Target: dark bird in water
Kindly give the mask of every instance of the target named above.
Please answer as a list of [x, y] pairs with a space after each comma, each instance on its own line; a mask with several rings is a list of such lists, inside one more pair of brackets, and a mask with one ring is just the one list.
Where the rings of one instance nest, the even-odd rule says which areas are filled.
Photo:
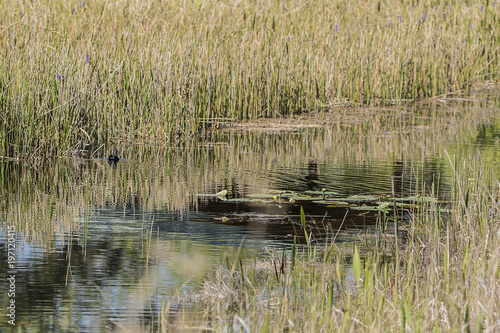
[[111, 154], [108, 158], [108, 162], [112, 163], [113, 162], [115, 163], [119, 161], [121, 159], [118, 157], [118, 153], [117, 148], [114, 148], [113, 153], [114, 154]]

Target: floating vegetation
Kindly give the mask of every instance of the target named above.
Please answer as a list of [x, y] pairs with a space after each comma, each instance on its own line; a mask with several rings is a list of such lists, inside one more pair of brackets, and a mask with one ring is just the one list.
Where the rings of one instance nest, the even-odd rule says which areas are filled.
[[345, 201], [335, 200], [316, 200], [311, 202], [322, 205], [327, 205], [327, 207], [351, 207], [355, 206], [355, 205]]
[[[302, 192], [284, 191], [279, 191], [274, 194], [270, 193], [254, 193], [250, 194], [245, 198], [234, 198], [226, 200], [229, 203], [241, 203], [265, 205], [276, 205], [285, 202], [296, 206], [307, 205], [310, 209], [311, 205], [316, 205], [328, 208], [347, 208], [359, 211], [378, 211], [388, 213], [392, 210], [397, 209], [415, 209], [419, 208], [426, 203], [436, 203], [436, 198], [421, 196], [411, 196], [404, 198], [390, 198], [386, 201], [380, 201], [381, 196], [367, 195], [356, 195], [345, 197], [337, 196], [334, 198], [322, 199], [323, 191], [306, 191]], [[333, 195], [334, 192], [328, 192]]]
[[260, 199], [256, 198], [234, 198], [226, 200], [229, 203], [239, 203], [258, 204], [265, 204], [274, 203], [273, 201], [269, 200]]
[[225, 198], [227, 194], [227, 190], [223, 190], [215, 194], [216, 198], [217, 197]]
[[309, 201], [316, 202], [318, 199], [318, 197], [315, 197], [305, 196], [298, 195], [290, 198], [293, 199], [296, 201], [306, 202]]
[[412, 209], [419, 208], [420, 206], [416, 204], [407, 203], [399, 202], [395, 202], [396, 207], [401, 208], [408, 209]]
[[432, 197], [426, 196], [408, 196], [410, 197], [400, 198], [387, 198], [388, 201], [395, 200], [393, 201], [402, 202], [429, 203], [433, 203], [437, 201], [437, 199]]
[[[337, 192], [325, 191], [312, 191], [308, 190], [303, 192], [285, 190], [266, 193], [252, 193], [247, 195], [247, 197], [226, 199], [227, 191], [224, 190], [214, 195], [208, 194], [198, 194], [198, 196], [211, 197], [216, 197], [228, 203], [239, 203], [265, 205], [270, 205], [274, 206], [286, 203], [297, 206], [306, 205], [311, 209], [311, 205], [315, 205], [326, 208], [347, 208], [358, 211], [377, 211], [387, 213], [393, 210], [404, 209], [420, 209], [423, 205], [431, 203], [437, 203], [437, 199], [429, 196], [411, 196], [400, 198], [389, 197], [382, 195], [377, 196], [373, 195], [353, 195], [345, 197], [340, 196]], [[386, 197], [386, 201], [380, 201], [382, 197]]]
[[272, 194], [263, 194], [253, 193], [248, 195], [249, 198], [266, 199], [273, 199], [273, 200], [277, 198], [277, 196]]
[[338, 192], [328, 191], [312, 191], [308, 190], [303, 193], [306, 195], [319, 195], [332, 196], [340, 194]]
[[369, 206], [365, 205], [359, 206], [355, 206], [351, 207], [352, 210], [365, 211], [378, 211], [386, 213], [388, 213], [392, 210], [389, 207], [389, 203], [385, 203], [377, 206]]
[[[500, 303], [499, 279], [500, 243], [500, 225], [495, 223], [500, 215], [500, 190], [498, 161], [488, 166], [484, 159], [475, 156], [450, 162], [454, 167], [452, 211], [443, 215], [437, 201], [426, 195], [391, 199], [429, 205], [430, 210], [417, 212], [405, 227], [399, 226], [408, 237], [400, 237], [397, 231], [365, 237], [358, 245], [346, 247], [336, 241], [337, 235], [325, 246], [314, 245], [308, 241], [306, 246], [300, 248], [295, 242], [289, 251], [269, 251], [267, 256], [244, 264], [220, 265], [216, 271], [208, 276], [198, 291], [196, 302], [205, 306], [204, 318], [223, 318], [209, 324], [215, 330], [243, 331], [248, 326], [253, 331], [279, 332], [288, 331], [313, 332], [352, 332], [365, 331], [376, 332], [399, 331], [423, 332], [440, 331], [468, 331], [473, 332], [496, 331], [498, 327], [498, 310]], [[378, 206], [370, 205], [354, 208], [361, 210], [386, 210], [394, 203], [382, 202]], [[304, 213], [301, 217], [304, 234], [308, 235]], [[471, 173], [478, 178], [474, 182], [470, 181]]]
[[226, 200], [227, 200], [226, 196], [227, 194], [227, 190], [223, 190], [219, 192], [214, 194], [196, 194], [196, 196], [200, 197], [217, 198], [225, 201]]
[[342, 199], [348, 202], [354, 202], [361, 203], [368, 202], [372, 202], [376, 201], [380, 199], [380, 197], [378, 197], [367, 195], [353, 195], [355, 196], [350, 196], [346, 198]]

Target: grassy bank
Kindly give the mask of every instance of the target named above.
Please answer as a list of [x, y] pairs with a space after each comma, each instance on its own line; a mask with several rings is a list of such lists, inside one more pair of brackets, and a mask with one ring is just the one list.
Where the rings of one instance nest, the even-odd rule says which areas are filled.
[[[453, 213], [440, 213], [437, 207], [428, 207], [427, 212], [416, 213], [408, 230], [397, 239], [387, 235], [372, 242], [362, 242], [360, 250], [346, 251], [334, 245], [322, 251], [311, 246], [304, 253], [290, 251], [284, 260], [282, 253], [274, 253], [268, 259], [256, 261], [242, 267], [236, 261], [231, 265], [220, 267], [206, 282], [194, 299], [207, 307], [206, 317], [192, 320], [198, 325], [201, 321], [218, 331], [282, 332], [286, 331], [309, 332], [374, 332], [397, 331], [423, 332], [438, 331], [467, 332], [498, 331], [500, 324], [498, 317], [500, 302], [500, 252], [499, 248], [500, 184], [498, 180], [498, 161], [487, 167], [481, 157], [464, 155], [459, 159], [449, 158], [453, 172]], [[345, 270], [348, 263], [353, 269]]]
[[423, 99], [447, 93], [467, 93], [476, 82], [497, 81], [499, 74], [498, 48], [499, 6], [488, 2], [453, 3], [381, 1], [377, 2], [350, 1], [333, 3], [322, 1], [244, 1], [229, 3], [216, 1], [164, 3], [160, 1], [54, 1], [41, 2], [3, 2], [0, 6], [0, 156], [25, 157], [66, 155], [91, 143], [96, 145], [127, 141], [142, 142], [152, 140], [164, 142], [202, 133], [214, 123], [261, 117], [278, 117], [304, 111], [338, 105], [396, 104], [405, 101]]

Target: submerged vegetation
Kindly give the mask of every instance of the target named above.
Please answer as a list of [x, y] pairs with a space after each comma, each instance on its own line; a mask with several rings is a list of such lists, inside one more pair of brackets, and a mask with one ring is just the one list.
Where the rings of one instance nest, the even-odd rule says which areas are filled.
[[198, 134], [217, 124], [261, 117], [277, 117], [341, 105], [390, 105], [468, 91], [478, 82], [497, 82], [499, 75], [498, 45], [500, 28], [498, 4], [487, 2], [482, 5], [476, 2], [380, 1], [245, 1], [230, 3], [218, 1], [65, 1], [58, 0], [45, 2], [16, 1], [0, 3], [0, 156], [22, 158], [41, 156], [63, 156], [92, 145], [92, 149], [115, 142], [173, 141]]
[[[486, 162], [481, 156], [465, 156], [459, 159], [450, 158], [453, 174], [453, 213], [442, 214], [438, 205], [430, 204], [429, 209], [416, 214], [405, 231], [390, 235], [386, 234], [367, 238], [358, 247], [348, 250], [333, 242], [325, 247], [308, 244], [303, 251], [294, 246], [289, 253], [271, 253], [267, 259], [259, 259], [245, 265], [234, 262], [222, 266], [207, 279], [198, 293], [188, 297], [206, 306], [205, 318], [189, 318], [195, 326], [204, 320], [205, 325], [220, 331], [281, 332], [286, 331], [311, 332], [351, 332], [364, 331], [375, 332], [398, 331], [424, 332], [437, 331], [470, 332], [497, 331], [500, 326], [498, 312], [500, 308], [500, 229], [499, 225], [500, 205], [499, 160]], [[162, 328], [168, 328], [169, 324], [162, 322]]]

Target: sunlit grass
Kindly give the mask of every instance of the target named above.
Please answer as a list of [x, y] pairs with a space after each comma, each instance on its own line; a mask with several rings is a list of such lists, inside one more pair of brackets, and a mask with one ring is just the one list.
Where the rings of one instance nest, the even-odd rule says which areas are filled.
[[126, 0], [122, 1], [48, 2], [3, 2], [0, 6], [0, 122], [0, 156], [18, 157], [53, 156], [66, 155], [91, 143], [97, 145], [115, 142], [165, 142], [200, 134], [216, 122], [263, 117], [277, 117], [339, 105], [399, 104], [403, 101], [424, 99], [448, 93], [468, 93], [475, 82], [497, 82], [499, 72], [498, 49], [498, 7], [489, 2], [480, 7], [479, 3], [390, 2], [244, 1], [229, 3], [217, 1], [170, 2]]

